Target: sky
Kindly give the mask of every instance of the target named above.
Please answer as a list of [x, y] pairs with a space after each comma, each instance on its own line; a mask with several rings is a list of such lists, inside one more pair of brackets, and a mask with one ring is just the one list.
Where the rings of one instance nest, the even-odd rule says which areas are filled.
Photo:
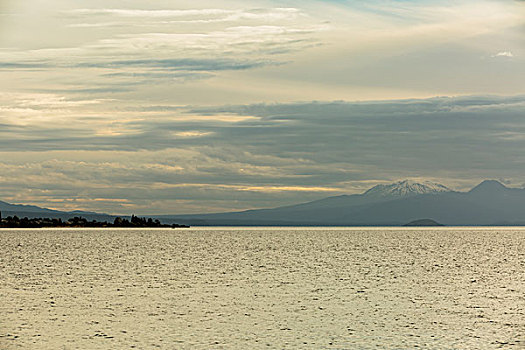
[[457, 190], [466, 190], [486, 178], [499, 179], [510, 186], [524, 187], [525, 176], [525, 1], [510, 0], [442, 1], [377, 0], [363, 1], [284, 1], [240, 0], [148, 1], [0, 0], [0, 200], [22, 204], [33, 204], [61, 210], [87, 210], [117, 214], [177, 214], [230, 211], [286, 205], [342, 194], [360, 193], [374, 185], [404, 179], [436, 181]]

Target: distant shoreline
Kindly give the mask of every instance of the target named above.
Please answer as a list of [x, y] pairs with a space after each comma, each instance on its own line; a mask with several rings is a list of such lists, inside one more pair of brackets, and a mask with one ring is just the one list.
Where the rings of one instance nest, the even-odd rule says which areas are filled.
[[77, 216], [64, 221], [60, 218], [27, 218], [29, 217], [20, 218], [17, 216], [9, 216], [3, 219], [0, 212], [0, 228], [188, 228], [191, 226], [179, 224], [162, 224], [158, 219], [146, 218], [142, 218], [132, 215], [130, 220], [126, 219], [127, 218], [116, 217], [113, 222], [92, 220], [90, 221], [82, 217]]

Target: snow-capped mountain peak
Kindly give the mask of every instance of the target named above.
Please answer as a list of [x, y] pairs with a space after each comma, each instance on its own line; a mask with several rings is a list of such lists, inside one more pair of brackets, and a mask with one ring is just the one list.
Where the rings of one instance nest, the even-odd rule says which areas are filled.
[[433, 194], [447, 192], [451, 192], [451, 190], [445, 186], [440, 184], [428, 181], [418, 182], [411, 180], [404, 180], [392, 184], [384, 185], [378, 185], [363, 193], [368, 196], [393, 196], [402, 197], [419, 195], [424, 194]]

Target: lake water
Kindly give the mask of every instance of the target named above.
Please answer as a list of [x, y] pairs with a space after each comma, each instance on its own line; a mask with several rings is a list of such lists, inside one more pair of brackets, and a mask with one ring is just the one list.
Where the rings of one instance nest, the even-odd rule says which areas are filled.
[[197, 228], [155, 230], [89, 229], [0, 230], [0, 349], [153, 349], [409, 349], [525, 349], [525, 228], [440, 228], [436, 229], [368, 228]]

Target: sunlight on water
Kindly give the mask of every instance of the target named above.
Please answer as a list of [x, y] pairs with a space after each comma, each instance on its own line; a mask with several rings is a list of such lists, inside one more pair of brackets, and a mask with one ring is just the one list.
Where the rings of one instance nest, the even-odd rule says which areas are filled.
[[488, 349], [525, 347], [525, 228], [450, 228], [428, 229], [380, 228], [199, 228], [182, 230], [0, 230], [0, 349], [115, 349], [126, 348], [207, 349], [211, 348], [244, 349], [262, 348], [317, 349], [421, 348], [428, 349]]

